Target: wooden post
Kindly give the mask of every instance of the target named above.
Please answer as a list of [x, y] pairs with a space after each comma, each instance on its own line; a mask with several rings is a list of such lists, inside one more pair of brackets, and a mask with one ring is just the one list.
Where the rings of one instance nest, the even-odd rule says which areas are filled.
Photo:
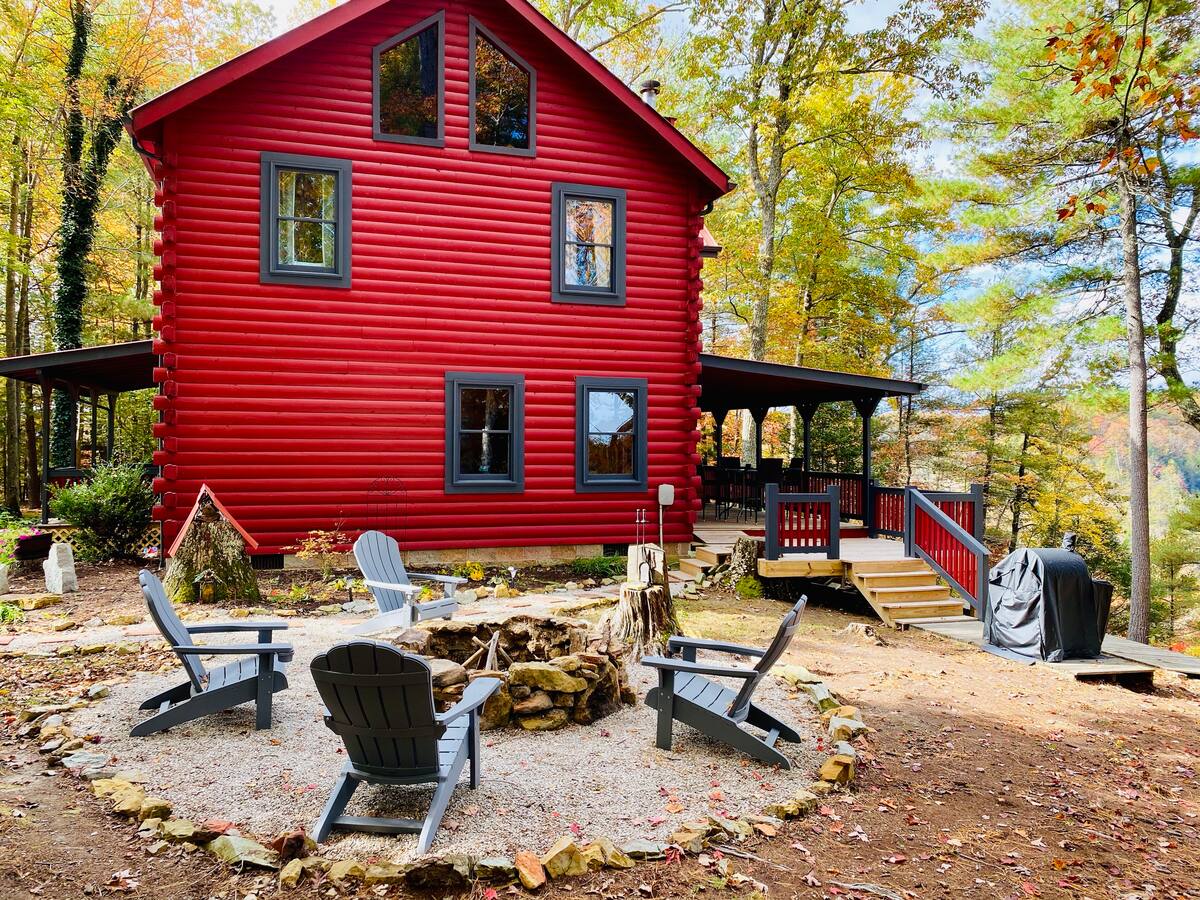
[[90, 391], [91, 416], [89, 442], [89, 469], [95, 469], [97, 461], [97, 447], [98, 413], [99, 392], [93, 387]]
[[779, 558], [780, 552], [778, 529], [778, 500], [779, 486], [770, 482], [765, 487], [766, 520], [765, 527], [765, 555], [768, 560], [775, 560]]
[[43, 524], [49, 522], [49, 483], [50, 461], [50, 430], [52, 411], [51, 399], [52, 395], [52, 386], [45, 376], [39, 371], [42, 393], [42, 412], [41, 435], [42, 444], [41, 461], [41, 469], [42, 473], [40, 490], [41, 510], [41, 520]]
[[723, 455], [723, 433], [724, 423], [728, 413], [727, 409], [713, 410], [714, 423], [715, 425], [714, 434], [716, 457], [716, 463], [719, 467], [721, 458]]
[[879, 396], [855, 399], [854, 404], [862, 419], [862, 513], [863, 523], [871, 537], [876, 536], [873, 519], [872, 500], [870, 485], [872, 462], [872, 447], [871, 420], [880, 400]]
[[810, 489], [809, 480], [809, 474], [811, 470], [811, 423], [820, 404], [813, 402], [805, 402], [797, 405], [802, 421], [803, 480], [800, 490], [805, 493]]
[[113, 458], [115, 450], [115, 410], [118, 394], [114, 393], [108, 393], [106, 445], [106, 461], [111, 462]]
[[762, 443], [762, 435], [763, 424], [766, 416], [769, 411], [769, 407], [755, 407], [750, 409], [755, 425], [755, 458], [756, 468], [761, 468], [763, 456]]

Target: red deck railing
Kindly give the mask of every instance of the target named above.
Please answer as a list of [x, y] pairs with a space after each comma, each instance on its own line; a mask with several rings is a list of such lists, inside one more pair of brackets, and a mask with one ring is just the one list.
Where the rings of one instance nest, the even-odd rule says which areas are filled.
[[986, 599], [988, 579], [988, 551], [974, 532], [982, 526], [981, 517], [976, 511], [983, 498], [976, 486], [969, 495], [925, 494], [912, 487], [905, 491], [905, 551], [907, 556], [919, 556], [932, 566], [978, 612]]
[[777, 560], [785, 552], [825, 552], [829, 559], [838, 559], [840, 534], [840, 509], [839, 486], [832, 485], [823, 493], [780, 493], [778, 484], [767, 484], [765, 492], [766, 517], [765, 552], [768, 560]]

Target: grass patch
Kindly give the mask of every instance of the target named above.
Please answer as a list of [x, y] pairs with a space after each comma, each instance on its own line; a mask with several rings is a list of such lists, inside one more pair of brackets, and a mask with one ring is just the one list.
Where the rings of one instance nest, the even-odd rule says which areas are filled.
[[572, 573], [580, 577], [605, 578], [615, 578], [623, 575], [626, 571], [626, 558], [622, 556], [600, 556], [598, 557], [583, 557], [572, 560], [569, 564], [569, 568]]

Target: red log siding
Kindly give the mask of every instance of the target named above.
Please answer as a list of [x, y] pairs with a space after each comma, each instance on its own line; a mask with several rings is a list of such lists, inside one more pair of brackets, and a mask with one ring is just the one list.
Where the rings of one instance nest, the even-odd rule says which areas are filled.
[[[646, 507], [653, 522], [656, 485], [676, 483], [680, 497], [667, 519], [666, 540], [689, 541], [698, 498], [695, 462], [701, 206], [709, 199], [687, 165], [640, 121], [579, 72], [547, 40], [505, 10], [484, 2], [416, 2], [391, 3], [164, 120], [160, 349], [164, 356], [159, 482], [165, 541], [169, 544], [203, 481], [209, 484], [267, 552], [277, 552], [311, 529], [367, 528], [367, 487], [379, 476], [399, 476], [409, 491], [405, 544], [414, 549], [629, 542], [636, 509]], [[353, 288], [259, 284], [259, 163], [262, 150], [346, 158], [353, 160]], [[444, 373], [449, 370], [515, 372], [526, 376], [524, 494], [444, 494]], [[627, 190], [627, 305], [621, 309], [550, 302], [551, 182], [604, 184]], [[446, 148], [378, 142], [372, 139], [371, 48], [441, 8], [446, 10]], [[649, 490], [644, 494], [580, 494], [575, 491], [575, 375], [605, 375], [648, 378]], [[533, 159], [468, 151], [467, 15], [474, 15], [537, 69], [537, 156]]]

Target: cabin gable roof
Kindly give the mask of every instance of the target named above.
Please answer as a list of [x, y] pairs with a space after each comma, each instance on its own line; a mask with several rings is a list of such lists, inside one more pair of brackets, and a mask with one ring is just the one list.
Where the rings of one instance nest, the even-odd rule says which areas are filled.
[[[163, 120], [211, 94], [387, 4], [393, 0], [348, 0], [342, 4], [173, 88], [137, 107], [131, 112], [129, 130], [138, 138], [153, 140]], [[727, 175], [669, 121], [643, 100], [627, 85], [525, 0], [498, 0], [560, 50], [572, 64], [582, 70], [604, 88], [609, 98], [638, 117], [688, 163], [712, 190], [714, 198], [726, 193], [733, 187]]]

